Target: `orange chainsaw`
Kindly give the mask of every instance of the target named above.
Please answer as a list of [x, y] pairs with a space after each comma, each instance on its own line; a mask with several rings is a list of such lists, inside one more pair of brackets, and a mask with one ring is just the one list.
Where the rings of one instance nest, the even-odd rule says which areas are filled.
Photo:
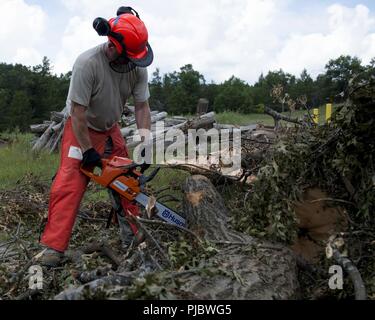
[[[150, 201], [150, 197], [143, 193], [146, 184], [155, 178], [160, 168], [158, 168], [152, 172], [150, 176], [145, 176], [142, 172], [142, 165], [137, 164], [128, 158], [116, 157], [109, 160], [107, 159], [102, 159], [102, 166], [100, 174], [94, 173], [94, 170], [81, 167], [81, 171], [94, 182], [110, 190], [112, 194], [122, 197], [130, 201], [134, 201], [146, 208]], [[185, 227], [186, 223], [185, 219], [171, 209], [156, 201], [154, 208], [156, 215], [165, 221], [178, 227]], [[141, 170], [136, 169], [141, 168]]]

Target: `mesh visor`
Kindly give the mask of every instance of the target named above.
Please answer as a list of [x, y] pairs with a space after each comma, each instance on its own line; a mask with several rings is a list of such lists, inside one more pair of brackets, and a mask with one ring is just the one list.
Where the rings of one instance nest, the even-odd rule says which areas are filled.
[[151, 47], [148, 42], [146, 46], [147, 51], [145, 56], [142, 58], [132, 58], [128, 56], [128, 59], [136, 65], [136, 66], [141, 67], [147, 67], [151, 65], [153, 61], [154, 57], [153, 52]]

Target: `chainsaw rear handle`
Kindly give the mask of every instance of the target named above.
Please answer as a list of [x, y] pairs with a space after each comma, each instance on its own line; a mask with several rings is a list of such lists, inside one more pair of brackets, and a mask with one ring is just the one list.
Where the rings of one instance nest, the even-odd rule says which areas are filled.
[[103, 169], [109, 161], [106, 159], [101, 159], [101, 165], [98, 165], [94, 167], [84, 167], [82, 164], [80, 168], [82, 172], [83, 173], [88, 177], [91, 179], [92, 179], [98, 176], [94, 173], [94, 169], [97, 167], [101, 169]]

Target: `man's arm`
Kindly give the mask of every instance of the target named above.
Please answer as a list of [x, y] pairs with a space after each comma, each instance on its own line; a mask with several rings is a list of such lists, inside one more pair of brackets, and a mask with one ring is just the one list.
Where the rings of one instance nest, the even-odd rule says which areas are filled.
[[135, 115], [137, 126], [140, 132], [141, 138], [142, 136], [142, 141], [148, 140], [149, 138], [149, 134], [151, 127], [151, 114], [149, 104], [147, 99], [145, 102], [139, 103], [135, 103]]
[[72, 122], [72, 126], [74, 134], [77, 140], [80, 145], [82, 152], [83, 153], [89, 149], [93, 147], [91, 142], [87, 125], [86, 114], [86, 107], [83, 106], [76, 103], [72, 102], [71, 116]]

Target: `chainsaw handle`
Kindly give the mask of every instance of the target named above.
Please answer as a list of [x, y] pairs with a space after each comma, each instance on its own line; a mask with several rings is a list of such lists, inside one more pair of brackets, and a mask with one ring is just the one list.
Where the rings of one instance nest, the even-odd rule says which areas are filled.
[[107, 159], [101, 159], [101, 165], [96, 165], [98, 166], [88, 168], [89, 167], [83, 167], [85, 166], [81, 165], [80, 169], [82, 173], [83, 173], [88, 177], [91, 179], [98, 176], [94, 173], [94, 171], [95, 167], [100, 167], [98, 168], [102, 169], [107, 165], [108, 161]]
[[150, 165], [145, 163], [141, 164], [133, 163], [132, 164], [127, 166], [121, 167], [125, 169], [131, 170], [135, 169], [140, 168], [140, 172], [143, 174], [148, 168], [149, 170]]

